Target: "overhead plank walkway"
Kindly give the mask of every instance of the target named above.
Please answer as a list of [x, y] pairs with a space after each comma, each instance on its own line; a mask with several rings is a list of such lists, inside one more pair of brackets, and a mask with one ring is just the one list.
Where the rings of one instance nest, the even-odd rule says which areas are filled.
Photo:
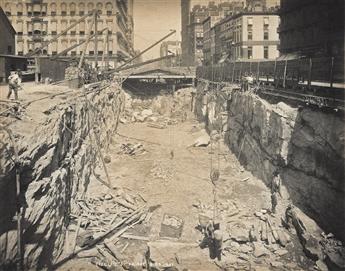
[[116, 76], [125, 77], [128, 79], [169, 79], [167, 80], [174, 79], [195, 79], [196, 77], [196, 73], [195, 68], [175, 67], [142, 67], [139, 69], [127, 70], [126, 73], [121, 73]]

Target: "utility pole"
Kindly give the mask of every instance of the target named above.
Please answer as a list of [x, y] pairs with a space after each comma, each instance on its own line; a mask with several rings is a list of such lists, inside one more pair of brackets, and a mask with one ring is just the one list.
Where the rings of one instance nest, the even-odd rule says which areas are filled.
[[96, 11], [94, 17], [94, 21], [95, 37], [94, 47], [95, 51], [95, 67], [99, 66], [98, 65], [98, 29], [97, 25], [98, 17], [98, 11]]

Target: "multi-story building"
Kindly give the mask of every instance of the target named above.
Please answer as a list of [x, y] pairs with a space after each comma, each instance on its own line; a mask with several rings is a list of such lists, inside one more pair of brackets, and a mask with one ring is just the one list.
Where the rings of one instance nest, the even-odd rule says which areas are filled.
[[[90, 41], [86, 54], [86, 58], [90, 60], [96, 59], [96, 55], [102, 56], [106, 39], [109, 48], [105, 53], [110, 61], [111, 65], [117, 65], [117, 63], [129, 58], [134, 53], [133, 46], [133, 20], [132, 16], [133, 4], [133, 0], [118, 0], [114, 1], [104, 0], [95, 1], [73, 0], [10, 0], [0, 0], [0, 4], [17, 32], [16, 39], [17, 48], [15, 53], [19, 55], [24, 55], [37, 49], [45, 42], [51, 40], [85, 15], [92, 12], [94, 10], [98, 10], [97, 28], [98, 32], [97, 41]], [[73, 28], [39, 52], [42, 55], [54, 55], [85, 40], [89, 32], [90, 26], [95, 19], [90, 16]], [[76, 56], [81, 54], [83, 46], [78, 46], [66, 54], [69, 56]], [[99, 31], [107, 27], [108, 29], [102, 35]]]
[[277, 33], [277, 29], [279, 24], [279, 16], [273, 12], [263, 11], [261, 12], [242, 12], [225, 18], [213, 26], [215, 36], [214, 41], [215, 50], [214, 55], [212, 55], [213, 64], [221, 63], [227, 60], [231, 61], [251, 59], [275, 59], [280, 55], [277, 47], [279, 44], [279, 38]]
[[205, 1], [201, 0], [181, 0], [182, 21], [181, 23], [182, 29], [181, 33], [182, 39], [182, 55], [183, 65], [198, 65], [203, 59], [202, 45], [203, 41], [203, 27], [202, 22], [209, 16], [222, 18], [232, 13], [235, 6], [238, 7], [244, 8], [246, 0], [223, 0], [218, 4], [211, 0], [207, 6], [200, 4], [205, 4]]
[[279, 27], [280, 45], [279, 49], [282, 55], [293, 54], [297, 56], [313, 56], [322, 55], [335, 56], [344, 54], [344, 0], [281, 0], [281, 7], [280, 12], [281, 22]]
[[180, 66], [181, 64], [181, 42], [179, 41], [163, 41], [160, 47], [160, 57], [164, 57], [170, 55], [175, 55], [175, 57], [164, 60], [161, 63], [161, 65], [167, 67], [171, 67]]
[[0, 54], [13, 55], [15, 52], [15, 36], [16, 32], [15, 31], [2, 8], [0, 6], [0, 31], [1, 35], [0, 44]]

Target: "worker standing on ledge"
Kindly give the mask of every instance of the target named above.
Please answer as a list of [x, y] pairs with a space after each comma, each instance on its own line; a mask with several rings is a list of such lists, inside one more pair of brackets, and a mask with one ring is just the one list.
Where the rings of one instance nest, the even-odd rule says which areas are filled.
[[13, 91], [15, 98], [15, 100], [18, 100], [18, 91], [21, 87], [21, 79], [16, 71], [11, 71], [9, 78], [8, 76], [9, 84], [9, 93], [8, 91], [7, 99], [11, 99], [10, 98]]

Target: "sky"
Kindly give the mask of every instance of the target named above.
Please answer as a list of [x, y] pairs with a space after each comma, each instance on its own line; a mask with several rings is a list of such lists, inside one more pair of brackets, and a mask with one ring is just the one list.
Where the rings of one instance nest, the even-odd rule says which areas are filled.
[[[169, 33], [171, 28], [178, 31], [166, 40], [181, 40], [181, 15], [180, 0], [134, 0], [134, 8], [133, 12], [134, 18], [134, 48], [142, 51], [143, 50]], [[161, 45], [158, 45], [143, 55], [143, 59], [146, 60], [159, 57], [160, 55], [159, 50]]]
[[[170, 29], [174, 29], [178, 31], [166, 40], [181, 40], [181, 0], [134, 0], [134, 48], [142, 51], [143, 50], [169, 33]], [[146, 60], [159, 57], [160, 55], [159, 50], [161, 45], [158, 45], [143, 55], [143, 59]], [[210, 0], [192, 0], [192, 5], [197, 4], [207, 5]], [[225, 0], [212, 0], [217, 4]]]

